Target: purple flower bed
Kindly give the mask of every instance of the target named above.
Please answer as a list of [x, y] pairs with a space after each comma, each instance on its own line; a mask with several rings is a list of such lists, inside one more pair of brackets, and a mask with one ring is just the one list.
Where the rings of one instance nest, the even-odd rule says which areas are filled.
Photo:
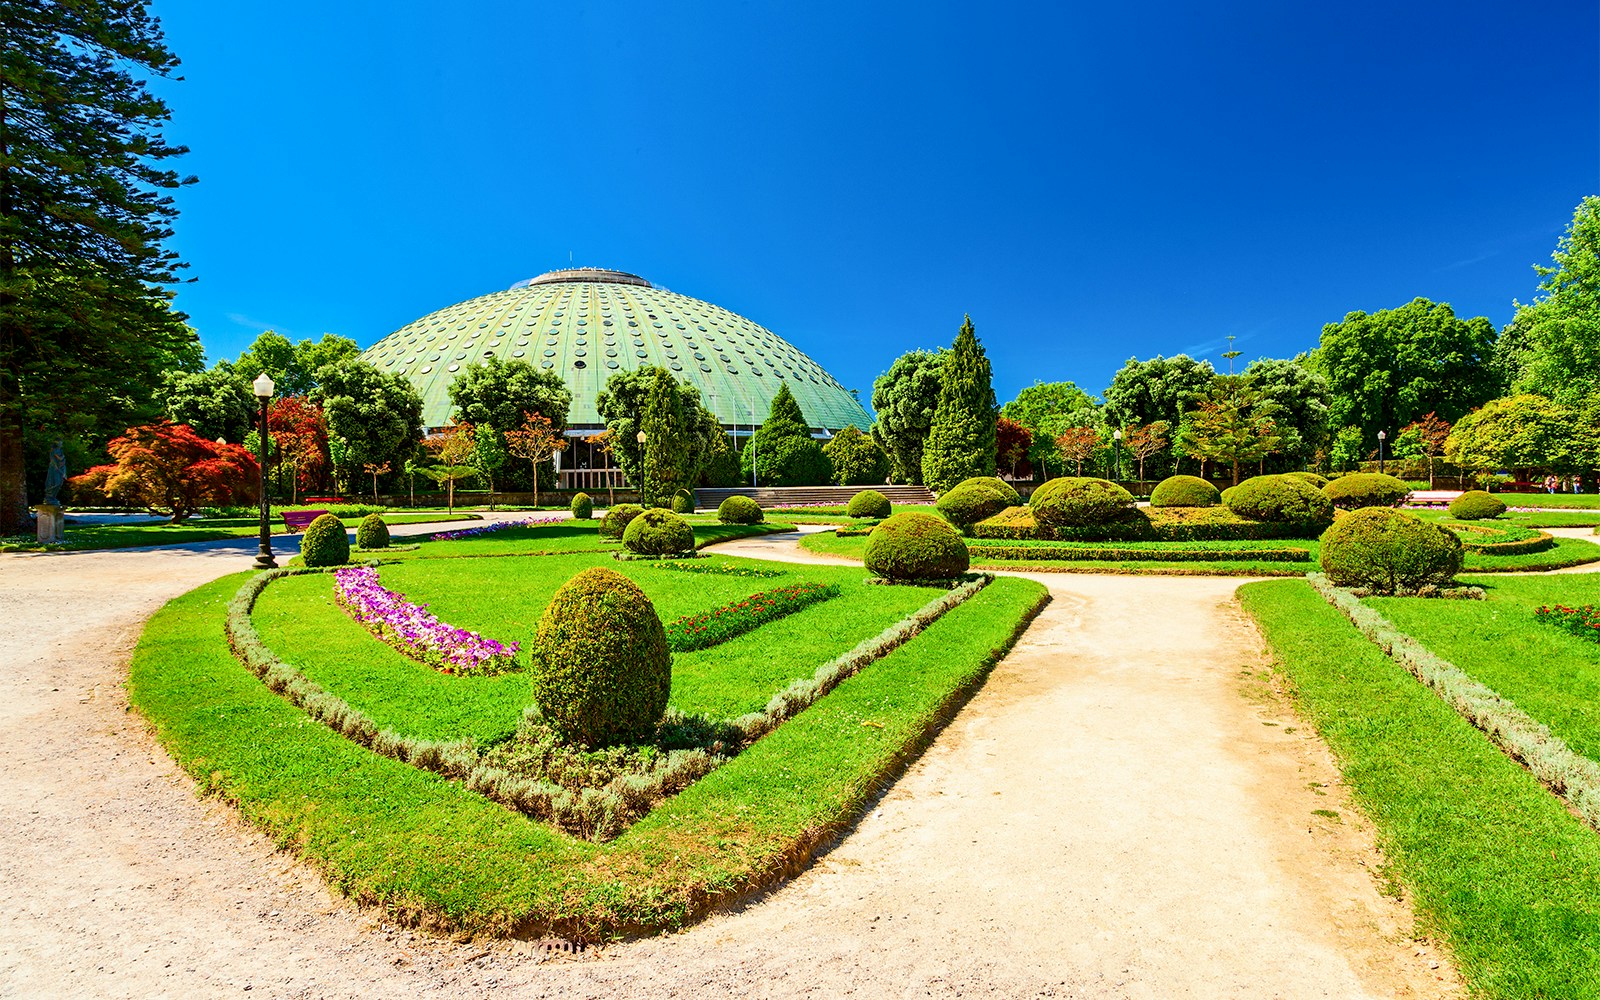
[[519, 520], [500, 522], [463, 529], [445, 531], [433, 534], [430, 538], [435, 541], [451, 541], [475, 537], [494, 532], [509, 529], [559, 523], [568, 519], [560, 517], [531, 517]]
[[520, 646], [514, 642], [505, 644], [444, 623], [426, 610], [426, 605], [413, 604], [379, 584], [377, 570], [369, 567], [339, 569], [335, 573], [335, 599], [354, 619], [364, 624], [379, 638], [403, 654], [448, 674], [465, 675], [486, 675], [503, 673], [519, 668], [515, 656]]

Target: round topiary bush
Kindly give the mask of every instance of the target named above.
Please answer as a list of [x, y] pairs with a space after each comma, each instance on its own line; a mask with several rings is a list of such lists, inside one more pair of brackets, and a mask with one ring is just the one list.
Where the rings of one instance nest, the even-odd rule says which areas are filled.
[[1160, 482], [1152, 492], [1150, 501], [1151, 507], [1214, 507], [1220, 502], [1220, 492], [1214, 485], [1199, 477], [1187, 475], [1174, 475]]
[[964, 480], [941, 495], [936, 502], [936, 508], [948, 521], [964, 532], [969, 531], [972, 525], [995, 515], [1008, 508], [1022, 504], [1021, 498], [1013, 487], [996, 477], [975, 477]]
[[740, 495], [733, 495], [723, 500], [718, 508], [718, 518], [722, 523], [747, 525], [762, 523], [764, 516], [762, 509], [754, 499]]
[[564, 739], [590, 747], [649, 737], [665, 712], [671, 685], [671, 655], [663, 625], [651, 601], [636, 584], [610, 568], [594, 567], [580, 572], [557, 591], [541, 617], [530, 651], [531, 687], [542, 716]]
[[1460, 520], [1472, 520], [1496, 518], [1506, 512], [1508, 506], [1491, 494], [1482, 490], [1471, 490], [1463, 493], [1449, 504], [1448, 511], [1451, 516]]
[[1223, 493], [1224, 502], [1230, 510], [1241, 517], [1259, 521], [1299, 525], [1309, 532], [1319, 532], [1332, 521], [1334, 505], [1324, 493], [1301, 479], [1290, 476], [1269, 475], [1250, 478]]
[[621, 539], [629, 523], [645, 509], [641, 505], [624, 503], [616, 505], [608, 509], [599, 527], [599, 534], [603, 537], [615, 539]]
[[681, 514], [693, 513], [695, 507], [693, 493], [687, 489], [679, 489], [674, 495], [671, 502], [671, 512]]
[[941, 518], [917, 511], [903, 511], [888, 518], [873, 528], [868, 538], [864, 558], [866, 568], [877, 576], [892, 580], [949, 579], [965, 573], [971, 561], [967, 546], [951, 525]]
[[1384, 474], [1370, 473], [1352, 473], [1327, 482], [1322, 491], [1338, 509], [1351, 510], [1369, 507], [1393, 507], [1410, 495], [1411, 490], [1404, 482], [1395, 477]]
[[692, 527], [681, 516], [665, 509], [652, 508], [643, 511], [629, 522], [622, 537], [624, 546], [631, 552], [646, 555], [668, 555], [691, 551], [694, 547], [694, 535]]
[[319, 567], [343, 565], [349, 561], [350, 548], [347, 530], [339, 518], [331, 514], [323, 514], [312, 521], [303, 534], [301, 541], [301, 553], [304, 564], [309, 567]]
[[1321, 568], [1335, 584], [1384, 594], [1409, 593], [1426, 586], [1448, 586], [1462, 566], [1462, 545], [1454, 532], [1401, 511], [1372, 506], [1344, 514], [1321, 536]]
[[846, 514], [851, 518], [872, 518], [879, 519], [889, 517], [892, 512], [892, 505], [888, 498], [878, 490], [866, 489], [855, 494], [848, 503]]
[[389, 547], [390, 541], [390, 533], [381, 515], [374, 513], [366, 516], [359, 523], [356, 535], [357, 546], [362, 549], [376, 549]]
[[1048, 529], [1073, 526], [1096, 526], [1118, 520], [1134, 509], [1135, 500], [1126, 489], [1107, 480], [1087, 477], [1062, 477], [1049, 480], [1033, 492], [1029, 501], [1036, 523]]
[[579, 492], [572, 498], [570, 509], [574, 519], [585, 520], [593, 519], [593, 500], [586, 492]]
[[1283, 475], [1299, 479], [1319, 489], [1327, 485], [1328, 479], [1318, 474], [1307, 471], [1293, 471]]

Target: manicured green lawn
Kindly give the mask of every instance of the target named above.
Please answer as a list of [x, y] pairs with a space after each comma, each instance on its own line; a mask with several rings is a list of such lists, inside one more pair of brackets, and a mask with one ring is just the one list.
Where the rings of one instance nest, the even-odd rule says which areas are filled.
[[1535, 620], [1533, 611], [1543, 604], [1600, 605], [1600, 573], [1552, 576], [1482, 577], [1466, 581], [1486, 588], [1487, 601], [1443, 601], [1412, 598], [1370, 598], [1366, 601], [1395, 625], [1550, 728], [1576, 752], [1600, 762], [1600, 647]]
[[1500, 493], [1495, 495], [1509, 507], [1534, 507], [1544, 509], [1591, 509], [1600, 510], [1600, 494], [1589, 492], [1581, 494], [1561, 493], [1554, 494], [1538, 493]]
[[460, 784], [372, 753], [308, 718], [270, 690], [231, 656], [222, 639], [223, 607], [245, 577], [240, 573], [173, 600], [151, 619], [133, 656], [130, 701], [154, 724], [158, 738], [206, 791], [225, 797], [278, 842], [317, 866], [337, 889], [362, 902], [382, 904], [403, 920], [468, 932], [562, 933], [589, 939], [679, 926], [723, 902], [775, 882], [849, 824], [885, 781], [924, 745], [982, 678], [1042, 601], [1043, 589], [1025, 580], [1000, 579], [901, 646], [604, 845], [577, 839], [486, 800]]
[[[1301, 581], [1270, 581], [1242, 586], [1239, 598], [1262, 629], [1299, 706], [1334, 752], [1354, 796], [1371, 820], [1390, 866], [1387, 874], [1413, 892], [1424, 929], [1444, 936], [1475, 995], [1491, 998], [1561, 998], [1571, 1000], [1600, 997], [1600, 839], [1524, 769], [1509, 759], [1432, 692], [1355, 631], [1352, 624]], [[1456, 612], [1472, 602], [1437, 601]]]
[[[523, 554], [528, 553], [615, 552], [623, 548], [618, 541], [601, 538], [598, 531], [600, 519], [585, 521], [565, 520], [550, 524], [501, 529], [473, 537], [446, 541], [424, 541], [417, 552], [395, 555], [400, 559]], [[694, 528], [697, 548], [730, 539], [793, 530], [790, 524], [770, 522], [757, 525], [727, 525], [701, 515], [687, 518]]]
[[[245, 518], [199, 519], [177, 525], [166, 523], [73, 526], [64, 531], [65, 544], [58, 546], [41, 546], [31, 539], [21, 537], [0, 544], [0, 551], [73, 551], [183, 544], [234, 538], [255, 537], [259, 530], [259, 521]], [[477, 515], [461, 514], [451, 516], [444, 514], [405, 513], [385, 516], [386, 523], [395, 524], [478, 520]], [[274, 537], [287, 535], [280, 517], [271, 522]], [[359, 518], [345, 518], [344, 522], [352, 531], [359, 522]]]

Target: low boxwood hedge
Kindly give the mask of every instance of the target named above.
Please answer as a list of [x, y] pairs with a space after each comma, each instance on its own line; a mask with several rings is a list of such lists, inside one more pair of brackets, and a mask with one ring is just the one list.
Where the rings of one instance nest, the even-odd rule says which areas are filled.
[[1134, 498], [1126, 489], [1108, 480], [1089, 477], [1061, 477], [1048, 481], [1034, 491], [1028, 502], [1037, 523], [1052, 529], [1103, 525], [1119, 520], [1134, 509]]
[[913, 581], [955, 578], [965, 573], [971, 563], [967, 546], [953, 528], [941, 518], [915, 511], [906, 511], [892, 516], [875, 527], [868, 538], [864, 554], [865, 568], [881, 578], [898, 581]]
[[1501, 535], [1505, 534], [1491, 528], [1463, 525], [1452, 525], [1453, 530], [1459, 533], [1466, 532], [1471, 534], [1460, 536], [1463, 551], [1480, 554], [1510, 556], [1536, 553], [1546, 551], [1555, 545], [1555, 537], [1547, 532], [1537, 531], [1530, 537], [1509, 539], [1501, 541], [1478, 541], [1469, 535]]
[[1251, 520], [1298, 525], [1308, 531], [1321, 531], [1332, 521], [1334, 505], [1325, 494], [1299, 478], [1277, 475], [1251, 477], [1223, 493], [1223, 501], [1228, 508], [1240, 516]]
[[762, 509], [754, 499], [740, 495], [733, 495], [724, 499], [718, 507], [717, 518], [722, 523], [747, 525], [762, 523], [764, 516]]
[[1042, 545], [996, 545], [977, 543], [968, 546], [973, 559], [1008, 559], [1038, 561], [1095, 561], [1114, 562], [1137, 561], [1160, 562], [1227, 562], [1252, 561], [1293, 563], [1310, 561], [1310, 550], [1293, 548], [1262, 549], [1179, 549], [1092, 547], [1085, 546], [1057, 547]]
[[621, 540], [629, 523], [645, 509], [641, 505], [625, 503], [616, 505], [608, 509], [598, 528], [598, 534], [602, 537]]
[[975, 538], [999, 540], [1051, 540], [1085, 542], [1128, 541], [1250, 541], [1316, 537], [1321, 528], [1313, 530], [1295, 524], [1255, 521], [1241, 517], [1225, 507], [1201, 508], [1159, 508], [1137, 509], [1108, 524], [1086, 527], [1040, 528], [1028, 507], [1012, 508], [974, 526], [972, 533]]

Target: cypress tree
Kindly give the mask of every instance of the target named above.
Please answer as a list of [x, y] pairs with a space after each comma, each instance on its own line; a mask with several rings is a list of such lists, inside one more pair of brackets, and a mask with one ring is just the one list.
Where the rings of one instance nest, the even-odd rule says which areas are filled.
[[772, 486], [807, 486], [828, 484], [831, 477], [831, 468], [819, 442], [812, 438], [800, 407], [785, 381], [773, 400], [768, 417], [756, 431], [740, 456], [742, 475], [747, 481], [754, 461], [759, 485]]
[[690, 449], [682, 400], [675, 381], [665, 370], [658, 369], [644, 402], [641, 417], [641, 425], [646, 437], [643, 447], [643, 474], [639, 484], [640, 502], [646, 506], [666, 506], [676, 490], [690, 485], [690, 470], [686, 467], [690, 454]]
[[939, 399], [923, 452], [922, 463], [923, 480], [929, 488], [941, 493], [968, 478], [995, 475], [997, 410], [991, 377], [991, 366], [975, 334], [971, 319], [967, 315], [949, 354], [945, 355]]

